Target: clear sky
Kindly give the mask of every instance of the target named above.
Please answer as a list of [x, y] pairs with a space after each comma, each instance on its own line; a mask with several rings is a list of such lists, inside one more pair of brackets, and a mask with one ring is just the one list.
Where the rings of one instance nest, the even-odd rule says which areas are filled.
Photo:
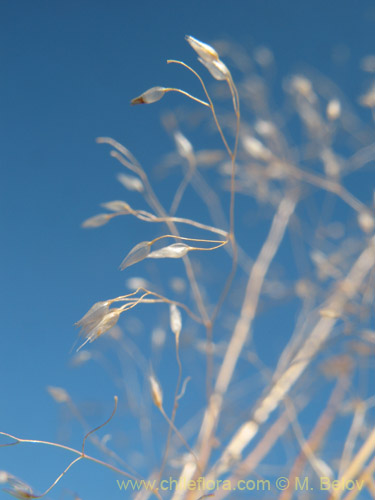
[[[80, 228], [81, 221], [99, 212], [99, 203], [124, 196], [115, 178], [120, 169], [109, 156], [107, 147], [95, 144], [96, 136], [111, 136], [124, 143], [150, 171], [174, 145], [160, 125], [160, 114], [180, 102], [180, 97], [173, 95], [153, 108], [132, 108], [129, 100], [153, 85], [179, 86], [197, 91], [197, 84], [178, 68], [166, 65], [167, 58], [181, 59], [195, 65], [195, 57], [184, 38], [187, 33], [210, 43], [223, 39], [240, 43], [247, 51], [264, 44], [273, 51], [280, 76], [306, 64], [332, 78], [349, 97], [357, 96], [364, 90], [358, 60], [374, 50], [375, 6], [373, 1], [237, 0], [144, 1], [114, 0], [43, 1], [39, 0], [1, 0], [0, 5], [0, 223], [1, 239], [0, 304], [1, 322], [0, 351], [0, 429], [26, 437], [56, 440], [65, 438], [64, 416], [45, 390], [46, 385], [62, 386], [86, 408], [90, 425], [98, 424], [107, 416], [116, 389], [95, 364], [82, 371], [69, 368], [70, 350], [77, 333], [73, 325], [94, 302], [123, 293], [126, 278], [117, 268], [129, 248], [143, 239], [141, 226], [134, 220], [90, 231]], [[62, 469], [68, 457], [61, 458], [57, 450], [37, 451], [40, 462], [36, 465], [33, 450], [16, 447], [0, 450], [0, 469], [7, 469], [43, 489]], [[91, 465], [79, 465], [85, 484], [82, 497], [94, 500], [105, 497], [89, 481]], [[73, 433], [79, 448], [80, 427], [72, 424]], [[70, 485], [79, 483], [79, 473], [72, 471]], [[358, 192], [363, 188], [369, 202], [368, 186], [357, 186]], [[113, 481], [105, 471], [102, 481]], [[334, 59], [340, 53], [345, 61]], [[117, 498], [113, 492], [106, 498]]]

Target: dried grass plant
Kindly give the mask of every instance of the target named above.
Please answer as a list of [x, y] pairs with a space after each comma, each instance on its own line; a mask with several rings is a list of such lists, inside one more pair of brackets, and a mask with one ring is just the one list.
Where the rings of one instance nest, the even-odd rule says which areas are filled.
[[[144, 359], [135, 345], [131, 346], [137, 376], [150, 387], [150, 397], [156, 409], [145, 411], [150, 431], [145, 440], [153, 433], [156, 410], [166, 422], [166, 434], [156, 440], [157, 467], [151, 468], [146, 479], [123, 459], [131, 456], [128, 449], [122, 457], [95, 434], [111, 421], [117, 409], [117, 396], [111, 418], [91, 431], [65, 388], [49, 387], [50, 395], [78, 418], [87, 430], [80, 450], [60, 444], [27, 439], [0, 432], [8, 441], [2, 447], [34, 442], [67, 450], [77, 457], [41, 495], [11, 473], [0, 472], [0, 482], [7, 484], [6, 491], [18, 498], [38, 498], [48, 494], [74, 464], [83, 459], [95, 462], [113, 470], [117, 477], [153, 481], [154, 486], [128, 492], [138, 500], [155, 497], [194, 500], [211, 495], [216, 498], [249, 496], [250, 492], [232, 492], [224, 485], [252, 478], [287, 478], [293, 486], [297, 478], [308, 477], [316, 492], [277, 489], [273, 480], [270, 491], [253, 491], [254, 498], [375, 498], [374, 364], [375, 336], [373, 316], [375, 247], [373, 206], [350, 190], [360, 172], [367, 172], [375, 158], [374, 135], [375, 85], [359, 99], [364, 111], [349, 104], [336, 86], [319, 74], [294, 75], [284, 80], [285, 103], [272, 105], [267, 77], [274, 63], [271, 51], [260, 47], [250, 59], [240, 48], [219, 42], [218, 51], [188, 35], [187, 41], [216, 83], [210, 92], [198, 71], [178, 60], [167, 61], [197, 78], [203, 94], [198, 98], [182, 89], [156, 86], [132, 100], [132, 104], [151, 104], [174, 92], [193, 102], [193, 111], [181, 110], [163, 119], [176, 147], [158, 167], [158, 174], [166, 179], [181, 165], [183, 172], [168, 209], [153, 188], [149, 175], [131, 152], [114, 139], [103, 137], [96, 142], [110, 146], [110, 154], [126, 170], [117, 177], [127, 190], [140, 192], [149, 209], [138, 209], [119, 199], [102, 204], [106, 211], [83, 222], [85, 228], [101, 227], [116, 217], [131, 216], [151, 225], [156, 236], [129, 249], [120, 266], [123, 271], [148, 259], [181, 259], [181, 273], [170, 295], [161, 293], [144, 278], [128, 279], [131, 292], [115, 298], [99, 300], [78, 322], [82, 341], [73, 359], [77, 365], [96, 358], [93, 353], [97, 339], [109, 337], [124, 354], [132, 341], [115, 326], [125, 316], [156, 304], [169, 316], [170, 337], [164, 335], [165, 323], [153, 331], [150, 341], [156, 350], [173, 341], [176, 361], [164, 368], [170, 378], [176, 378], [174, 393], [165, 392], [152, 368], [153, 360]], [[180, 129], [204, 128], [209, 135], [214, 129], [223, 147], [198, 151]], [[161, 479], [172, 476], [182, 485], [200, 479], [222, 482], [213, 490], [158, 489]], [[362, 480], [363, 488], [319, 490], [317, 484], [322, 476], [341, 481]], [[263, 335], [280, 347], [275, 364], [265, 362], [258, 350]], [[201, 219], [182, 217], [179, 212], [188, 198], [201, 201]], [[148, 398], [128, 386], [120, 399], [131, 406], [130, 399]], [[106, 459], [86, 455], [85, 444], [88, 439]], [[238, 75], [239, 86], [217, 52], [225, 55]], [[279, 328], [267, 333], [264, 316], [270, 316]], [[212, 267], [218, 266], [216, 280], [208, 278], [211, 261], [204, 256], [212, 256]], [[188, 378], [204, 374], [205, 380], [198, 380], [192, 393]], [[195, 409], [187, 418], [179, 411], [182, 403]], [[295, 129], [300, 141], [292, 140], [289, 128]], [[196, 409], [193, 402], [204, 401], [203, 408]], [[133, 410], [135, 422], [141, 417]], [[224, 102], [229, 97], [231, 109]], [[186, 285], [189, 292], [180, 293]], [[194, 393], [200, 387], [202, 394]]]

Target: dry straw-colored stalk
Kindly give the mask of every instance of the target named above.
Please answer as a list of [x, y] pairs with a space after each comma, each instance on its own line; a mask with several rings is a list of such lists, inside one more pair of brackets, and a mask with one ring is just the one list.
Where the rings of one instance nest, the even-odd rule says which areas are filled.
[[[131, 104], [154, 104], [172, 92], [185, 96], [197, 107], [209, 111], [225, 153], [197, 151], [175, 122], [169, 127], [184, 173], [167, 210], [154, 191], [146, 171], [130, 151], [114, 139], [102, 137], [96, 141], [111, 146], [110, 154], [129, 172], [118, 174], [118, 180], [124, 188], [143, 197], [149, 210], [132, 208], [126, 201], [114, 200], [101, 204], [107, 212], [86, 219], [82, 227], [93, 228], [103, 226], [116, 217], [130, 215], [145, 223], [165, 224], [167, 229], [153, 239], [139, 242], [127, 251], [119, 269], [126, 271], [147, 259], [181, 259], [191, 291], [193, 306], [158, 293], [142, 278], [132, 278], [132, 292], [115, 298], [99, 301], [77, 322], [83, 341], [77, 351], [108, 333], [117, 341], [122, 353], [131, 350], [132, 341], [114, 330], [119, 318], [135, 308], [161, 304], [168, 307], [170, 328], [175, 349], [177, 375], [173, 394], [163, 393], [161, 384], [152, 372], [148, 378], [152, 402], [169, 426], [159, 464], [150, 474], [149, 481], [160, 482], [169, 466], [179, 461], [178, 483], [185, 485], [201, 476], [212, 481], [226, 476], [232, 484], [254, 472], [290, 426], [300, 450], [286, 474], [292, 482], [307, 466], [317, 474], [323, 469], [334, 471], [320, 456], [319, 449], [337, 417], [339, 404], [346, 395], [351, 373], [341, 371], [329, 401], [320, 414], [314, 429], [306, 439], [297, 418], [298, 412], [310, 403], [311, 395], [294, 396], [292, 389], [331, 339], [341, 319], [347, 329], [353, 327], [347, 319], [350, 314], [362, 319], [374, 294], [366, 281], [375, 268], [374, 219], [372, 211], [343, 184], [342, 178], [374, 159], [374, 147], [364, 146], [345, 163], [333, 149], [334, 132], [339, 125], [362, 145], [362, 136], [347, 118], [344, 101], [327, 90], [326, 81], [320, 81], [320, 90], [305, 75], [294, 75], [284, 83], [307, 135], [306, 144], [298, 153], [290, 148], [276, 117], [273, 123], [260, 80], [244, 81], [243, 89], [259, 119], [240, 130], [240, 97], [230, 71], [215, 48], [189, 35], [186, 40], [198, 56], [198, 61], [216, 81], [225, 83], [233, 110], [226, 115], [219, 114], [203, 79], [197, 71], [182, 61], [167, 60], [171, 64], [191, 73], [198, 80], [204, 95], [201, 99], [182, 89], [166, 86], [154, 86], [132, 100]], [[328, 255], [325, 249], [312, 247], [311, 260], [317, 268], [318, 280], [332, 280], [328, 291], [317, 305], [311, 297], [315, 290], [303, 279], [299, 281], [295, 289], [304, 304], [293, 335], [281, 354], [274, 374], [262, 364], [254, 349], [249, 352], [247, 348], [253, 344], [254, 321], [262, 305], [261, 299], [274, 288], [270, 283], [273, 264], [289, 228], [301, 230], [299, 207], [315, 188], [326, 194], [325, 210], [329, 211], [328, 200], [334, 197], [354, 212], [358, 226], [364, 235], [363, 241]], [[49, 386], [48, 391], [57, 403], [66, 406], [81, 423], [86, 432], [81, 451], [60, 444], [18, 438], [4, 432], [0, 434], [13, 440], [7, 446], [23, 443], [37, 443], [64, 449], [78, 455], [42, 495], [37, 495], [28, 485], [9, 473], [0, 472], [0, 482], [8, 481], [10, 493], [19, 498], [38, 498], [48, 494], [73, 465], [82, 459], [98, 463], [130, 479], [141, 479], [121, 458], [93, 434], [111, 421], [117, 409], [117, 396], [114, 411], [105, 423], [87, 433], [87, 424], [65, 389]], [[182, 383], [183, 367], [180, 356], [186, 329], [185, 319], [205, 327], [204, 349], [206, 357], [206, 405], [201, 414], [195, 415], [180, 429], [177, 425], [178, 403], [184, 395], [189, 376]], [[366, 421], [368, 404], [362, 401], [356, 407], [352, 425], [344, 440], [337, 477], [342, 482], [361, 477], [370, 492], [374, 493], [372, 478], [374, 473], [375, 430], [363, 437], [359, 430]], [[227, 401], [233, 401], [232, 387], [236, 388], [236, 369], [242, 356], [255, 365], [266, 382], [264, 393], [232, 426], [225, 445], [217, 451], [219, 426], [224, 416]], [[268, 233], [255, 260], [251, 259], [237, 242], [235, 202], [237, 192], [253, 195], [258, 203], [274, 210]], [[210, 302], [200, 281], [199, 269], [192, 265], [191, 253], [219, 251], [222, 247], [230, 255], [231, 265], [215, 304]], [[215, 342], [216, 324], [237, 272], [238, 264], [245, 273], [247, 282], [241, 305], [227, 340]], [[211, 216], [212, 224], [177, 216], [186, 193], [191, 186], [198, 195]], [[229, 191], [227, 208], [200, 170], [200, 164], [211, 165], [221, 162], [224, 188]], [[213, 494], [177, 488], [169, 495], [174, 500], [199, 500], [212, 496], [223, 499], [230, 493], [222, 488]], [[87, 439], [110, 458], [110, 463], [88, 456], [84, 450]], [[264, 48], [256, 53], [255, 60], [264, 69], [272, 59], [272, 54]], [[138, 493], [135, 500], [145, 500], [153, 494], [161, 499], [161, 492], [156, 487]], [[134, 358], [144, 378], [149, 363], [139, 351]], [[372, 87], [362, 98], [362, 104], [375, 110]], [[96, 357], [81, 350], [75, 359], [78, 364]], [[358, 353], [367, 353], [371, 331], [357, 349]], [[310, 159], [320, 162], [321, 171], [303, 166]], [[228, 51], [228, 55], [241, 66], [245, 59]], [[266, 428], [272, 414], [277, 408], [281, 411], [271, 426]], [[346, 356], [346, 368], [354, 366], [353, 356]], [[342, 492], [332, 491], [330, 498], [336, 500], [342, 497]], [[336, 370], [332, 358], [330, 369], [324, 370], [327, 376]], [[198, 232], [197, 238], [184, 235], [185, 230]], [[257, 435], [259, 439], [253, 450], [247, 447]], [[280, 499], [291, 498], [291, 490], [281, 494]], [[356, 304], [356, 297], [364, 290], [361, 304]], [[353, 491], [344, 497], [349, 500], [359, 493]], [[188, 452], [182, 461], [180, 455], [181, 447]], [[215, 371], [216, 356], [220, 358], [220, 364]], [[319, 105], [320, 96], [324, 96], [324, 106]], [[218, 458], [212, 463], [214, 449]], [[229, 159], [224, 164], [223, 153]]]

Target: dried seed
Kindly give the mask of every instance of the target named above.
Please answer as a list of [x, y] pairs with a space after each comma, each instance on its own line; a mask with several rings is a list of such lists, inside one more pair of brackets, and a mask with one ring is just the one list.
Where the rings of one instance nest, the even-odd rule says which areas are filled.
[[151, 247], [150, 246], [150, 242], [146, 241], [138, 244], [131, 250], [121, 263], [120, 268], [122, 270], [132, 265], [145, 259], [149, 255]]
[[110, 220], [111, 216], [112, 215], [106, 214], [99, 214], [97, 215], [92, 217], [86, 220], [82, 223], [82, 227], [86, 228], [90, 228], [99, 227], [104, 225]]
[[157, 86], [149, 89], [139, 96], [131, 100], [131, 104], [133, 105], [138, 104], [148, 104], [156, 102], [160, 100], [165, 95], [166, 89], [162, 87]]

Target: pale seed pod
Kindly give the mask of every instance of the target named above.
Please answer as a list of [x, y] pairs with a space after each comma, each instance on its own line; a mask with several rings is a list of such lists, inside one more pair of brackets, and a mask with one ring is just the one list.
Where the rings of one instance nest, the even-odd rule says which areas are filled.
[[47, 385], [47, 390], [48, 392], [54, 400], [58, 403], [64, 403], [69, 402], [70, 398], [66, 390], [60, 387], [48, 386]]
[[372, 232], [373, 232], [375, 225], [375, 220], [371, 213], [367, 211], [361, 211], [358, 216], [358, 223], [360, 227], [364, 232], [368, 234]]
[[214, 48], [207, 44], [198, 40], [192, 36], [186, 35], [185, 38], [193, 49], [203, 61], [210, 62], [219, 60], [218, 54]]
[[177, 342], [182, 328], [182, 320], [180, 311], [176, 305], [171, 303], [170, 308], [170, 326], [172, 331], [175, 335], [176, 336], [176, 340]]
[[262, 142], [255, 138], [251, 136], [244, 136], [242, 139], [243, 146], [247, 153], [249, 153], [253, 158], [265, 161], [269, 161], [272, 157], [272, 153]]
[[108, 312], [110, 303], [109, 301], [102, 301], [94, 304], [84, 316], [77, 322], [76, 321], [76, 326], [80, 327], [83, 331], [87, 332], [93, 329], [103, 318]]
[[162, 408], [163, 398], [163, 396], [161, 388], [159, 383], [153, 375], [150, 375], [149, 378], [151, 394], [154, 403], [157, 408]]
[[146, 258], [181, 258], [185, 256], [191, 248], [183, 243], [176, 243], [171, 245], [170, 245], [152, 252]]
[[210, 73], [215, 79], [220, 81], [229, 79], [230, 75], [229, 69], [227, 67], [221, 60], [216, 60], [208, 61], [201, 58], [198, 58], [199, 62], [205, 66]]
[[160, 328], [154, 328], [152, 332], [151, 337], [151, 341], [154, 348], [160, 348], [164, 345], [166, 337], [166, 333], [164, 329]]
[[121, 263], [120, 268], [122, 270], [132, 265], [145, 259], [149, 255], [150, 251], [150, 243], [147, 241], [138, 244], [131, 250]]
[[130, 206], [125, 202], [117, 200], [108, 202], [100, 204], [102, 207], [107, 209], [108, 210], [113, 212], [117, 212], [128, 213], [132, 211]]
[[174, 134], [174, 138], [178, 152], [183, 158], [189, 158], [193, 153], [193, 149], [192, 145], [188, 139], [181, 133], [181, 132], [177, 131]]
[[150, 285], [147, 280], [142, 277], [132, 277], [128, 279], [127, 279], [125, 283], [127, 287], [128, 288], [132, 290], [136, 290], [140, 288], [144, 288], [145, 289], [149, 287], [150, 287]]
[[331, 121], [335, 121], [340, 117], [341, 113], [341, 104], [339, 100], [337, 99], [332, 99], [328, 102], [327, 106], [326, 111], [327, 118]]
[[82, 223], [82, 227], [87, 228], [92, 228], [99, 227], [104, 225], [110, 220], [111, 216], [108, 214], [99, 214], [97, 215], [92, 217], [86, 220]]
[[127, 189], [131, 191], [143, 192], [144, 191], [144, 187], [142, 181], [137, 177], [131, 176], [121, 173], [120, 172], [117, 176], [117, 180]]

